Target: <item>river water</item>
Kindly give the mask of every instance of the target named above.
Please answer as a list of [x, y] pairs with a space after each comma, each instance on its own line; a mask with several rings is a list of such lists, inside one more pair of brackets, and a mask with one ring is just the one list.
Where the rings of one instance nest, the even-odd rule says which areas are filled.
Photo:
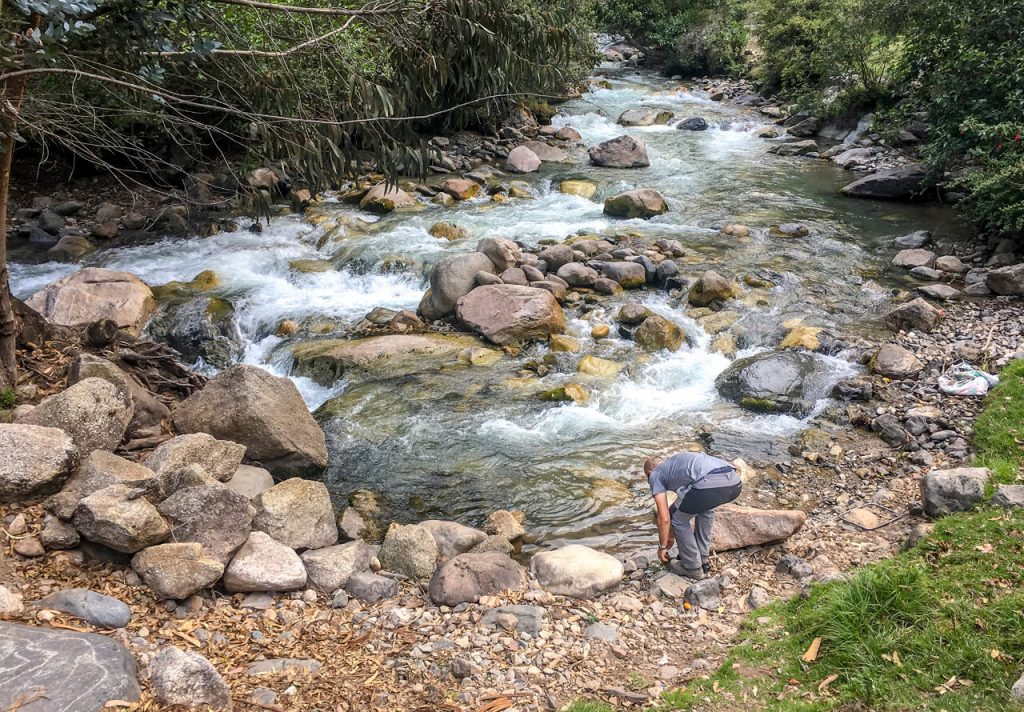
[[[597, 88], [564, 107], [553, 123], [578, 128], [588, 146], [627, 132], [614, 121], [625, 109], [643, 107], [707, 118], [712, 128], [699, 133], [662, 126], [627, 129], [648, 143], [651, 167], [637, 170], [598, 169], [585, 163], [549, 164], [527, 179], [537, 197], [495, 204], [482, 197], [447, 209], [432, 205], [420, 211], [376, 218], [337, 202], [321, 208], [331, 223], [343, 223], [344, 238], [318, 246], [327, 228], [292, 216], [277, 218], [258, 235], [244, 230], [203, 238], [167, 238], [150, 244], [100, 250], [84, 263], [133, 272], [151, 284], [191, 279], [202, 270], [214, 269], [223, 280], [217, 294], [233, 302], [245, 349], [243, 360], [289, 376], [292, 364], [283, 340], [273, 335], [282, 318], [318, 325], [329, 334], [355, 322], [375, 306], [415, 309], [424, 290], [426, 270], [445, 254], [472, 249], [481, 236], [509, 237], [531, 245], [581, 232], [637, 231], [646, 240], [679, 239], [687, 249], [683, 274], [691, 278], [710, 267], [729, 275], [769, 274], [780, 286], [740, 299], [743, 356], [777, 344], [781, 322], [794, 317], [834, 330], [866, 328], [900, 276], [888, 273], [892, 237], [923, 228], [951, 238], [958, 229], [945, 209], [845, 200], [835, 191], [854, 176], [820, 160], [767, 155], [769, 143], [753, 135], [766, 121], [753, 111], [709, 101], [706, 96], [646, 72], [608, 69], [612, 89]], [[664, 293], [649, 291], [629, 295], [684, 326], [695, 342], [677, 353], [647, 356], [616, 337], [595, 344], [589, 336], [593, 323], [609, 323], [619, 300], [603, 303], [586, 319], [572, 318], [568, 331], [583, 342], [584, 351], [627, 364], [616, 380], [581, 379], [563, 354], [553, 374], [537, 380], [516, 377], [525, 362], [545, 357], [543, 345], [487, 368], [454, 367], [383, 381], [354, 380], [323, 386], [302, 378], [294, 379], [327, 433], [332, 462], [324, 479], [340, 500], [355, 489], [368, 488], [380, 494], [386, 517], [406, 522], [438, 516], [477, 525], [495, 508], [524, 509], [530, 530], [549, 545], [573, 541], [611, 550], [631, 549], [652, 542], [649, 497], [639, 476], [643, 456], [670, 452], [692, 441], [702, 425], [731, 434], [735, 448], [724, 455], [761, 459], [805, 425], [789, 416], [756, 416], [718, 398], [713, 382], [730, 360], [707, 350], [711, 339]], [[603, 197], [634, 187], [654, 187], [666, 197], [672, 211], [650, 221], [611, 220], [602, 214]], [[13, 291], [23, 297], [79, 266], [56, 263], [13, 264]], [[591, 397], [586, 405], [542, 403], [535, 393], [571, 380], [582, 382]], [[599, 184], [593, 201], [559, 193], [559, 180], [581, 177]], [[426, 232], [439, 219], [466, 227], [471, 239], [451, 244]], [[801, 222], [811, 233], [805, 238], [772, 237], [767, 228], [786, 222]], [[331, 259], [333, 270], [309, 274], [290, 269], [292, 259]], [[742, 222], [754, 228], [749, 239], [721, 236], [719, 226]], [[857, 372], [855, 367], [838, 358], [829, 360], [836, 379]]]

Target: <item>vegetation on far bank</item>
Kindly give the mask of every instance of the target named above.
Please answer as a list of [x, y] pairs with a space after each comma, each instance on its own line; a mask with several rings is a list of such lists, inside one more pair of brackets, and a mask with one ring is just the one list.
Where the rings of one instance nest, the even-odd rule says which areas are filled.
[[[863, 568], [848, 580], [812, 586], [808, 597], [773, 604], [749, 615], [742, 640], [711, 679], [666, 693], [649, 711], [734, 709], [739, 702], [747, 709], [790, 711], [869, 709], [881, 712], [914, 709], [954, 712], [1017, 710], [1021, 705], [1011, 699], [1010, 688], [1024, 671], [1024, 588], [1024, 512], [985, 506], [973, 512], [948, 516], [935, 522], [934, 533], [912, 549], [886, 561]], [[1000, 384], [989, 396], [984, 410], [975, 423], [977, 464], [992, 468], [995, 483], [1021, 483], [1024, 465], [1024, 361], [1016, 361], [1002, 371]], [[569, 707], [570, 712], [607, 712], [613, 708], [584, 700]], [[817, 638], [821, 640], [816, 656], [806, 655]]]

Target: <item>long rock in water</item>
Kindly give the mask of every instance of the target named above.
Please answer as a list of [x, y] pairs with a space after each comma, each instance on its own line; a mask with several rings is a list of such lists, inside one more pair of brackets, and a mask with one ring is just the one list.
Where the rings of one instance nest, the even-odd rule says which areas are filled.
[[123, 645], [109, 637], [0, 622], [0, 708], [6, 710], [101, 710], [111, 700], [136, 701], [141, 697], [135, 659]]
[[725, 505], [715, 510], [713, 531], [713, 547], [717, 552], [783, 541], [799, 531], [806, 519], [806, 514], [799, 510], [765, 510], [734, 505]]

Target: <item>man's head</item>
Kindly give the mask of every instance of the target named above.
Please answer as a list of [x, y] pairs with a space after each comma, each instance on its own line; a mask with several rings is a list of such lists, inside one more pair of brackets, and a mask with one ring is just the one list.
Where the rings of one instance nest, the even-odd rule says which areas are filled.
[[649, 478], [652, 473], [662, 461], [662, 458], [658, 457], [650, 457], [645, 460], [644, 465], [644, 470], [645, 476]]

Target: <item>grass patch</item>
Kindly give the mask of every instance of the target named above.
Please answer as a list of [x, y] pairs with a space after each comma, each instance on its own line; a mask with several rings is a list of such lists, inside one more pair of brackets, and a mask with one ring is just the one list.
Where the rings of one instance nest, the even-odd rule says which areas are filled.
[[[937, 520], [933, 535], [909, 552], [860, 570], [850, 580], [814, 586], [806, 598], [776, 603], [753, 614], [744, 627], [746, 637], [712, 678], [697, 685], [665, 693], [652, 712], [699, 709], [755, 709], [791, 712], [842, 710], [965, 712], [1021, 710], [1010, 698], [1010, 688], [1024, 669], [1024, 516], [1021, 510], [984, 509]], [[978, 465], [991, 467], [998, 482], [1017, 481], [1024, 461], [1020, 442], [1024, 433], [1024, 362], [1006, 368], [974, 426]], [[817, 658], [810, 663], [801, 659], [816, 638], [822, 639]]]
[[615, 712], [613, 707], [605, 703], [596, 701], [584, 700], [577, 700], [567, 707], [563, 708], [562, 712]]

